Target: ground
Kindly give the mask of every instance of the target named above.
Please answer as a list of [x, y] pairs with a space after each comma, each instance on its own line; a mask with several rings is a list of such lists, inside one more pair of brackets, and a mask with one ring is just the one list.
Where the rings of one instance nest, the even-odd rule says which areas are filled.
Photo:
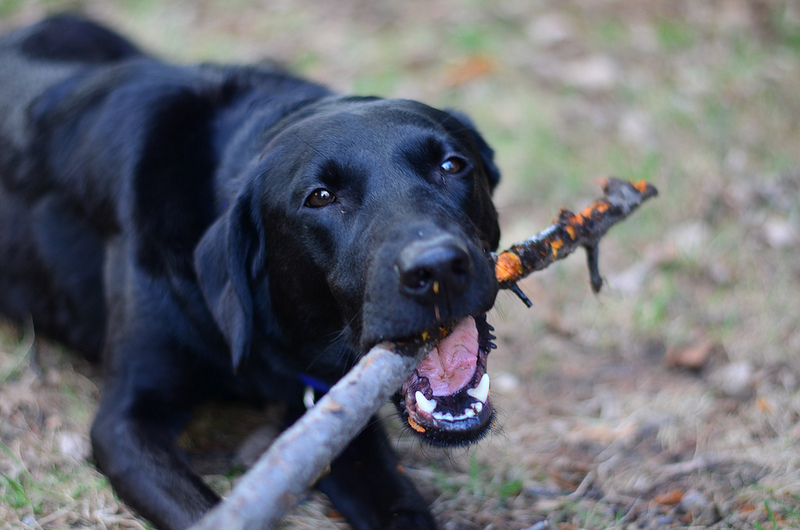
[[[470, 113], [495, 149], [505, 177], [497, 196], [505, 247], [547, 226], [561, 206], [580, 209], [600, 193], [595, 179], [608, 175], [652, 181], [662, 194], [605, 237], [599, 262], [607, 283], [600, 295], [591, 294], [582, 255], [577, 254], [520, 283], [535, 305], [527, 310], [511, 293], [502, 293], [490, 318], [498, 331], [498, 349], [490, 356], [494, 402], [500, 410], [497, 430], [479, 447], [449, 453], [422, 447], [384, 411], [407, 470], [420, 485], [444, 529], [603, 528], [784, 528], [800, 526], [800, 288], [800, 3], [795, 0], [502, 1], [408, 0], [401, 2], [221, 1], [0, 0], [0, 30], [28, 23], [51, 11], [80, 10], [121, 29], [148, 49], [178, 61], [254, 61], [272, 57], [340, 91], [412, 98]], [[114, 497], [105, 478], [92, 468], [87, 433], [102, 383], [98, 369], [27, 331], [3, 326], [0, 335], [0, 528], [147, 527]], [[215, 486], [226, 492], [240, 474], [212, 460], [241, 424], [257, 425], [275, 411], [229, 413], [231, 428], [199, 421], [184, 443], [195, 453], [212, 447], [199, 462]], [[325, 500], [314, 494], [284, 519], [284, 528], [347, 528]]]

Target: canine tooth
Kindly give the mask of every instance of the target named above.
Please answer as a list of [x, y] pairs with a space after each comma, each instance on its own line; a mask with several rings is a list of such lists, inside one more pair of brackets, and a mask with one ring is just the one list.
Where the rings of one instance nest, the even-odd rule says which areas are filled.
[[481, 402], [477, 402], [472, 405], [470, 409], [474, 411], [474, 413], [478, 414], [482, 411], [483, 407], [483, 403]]
[[477, 387], [473, 388], [467, 390], [467, 394], [472, 397], [484, 404], [488, 398], [490, 386], [490, 379], [488, 373], [485, 373], [482, 377]]
[[424, 412], [431, 414], [436, 409], [437, 403], [435, 400], [431, 400], [427, 399], [421, 391], [416, 391], [415, 396], [417, 403], [418, 408]]

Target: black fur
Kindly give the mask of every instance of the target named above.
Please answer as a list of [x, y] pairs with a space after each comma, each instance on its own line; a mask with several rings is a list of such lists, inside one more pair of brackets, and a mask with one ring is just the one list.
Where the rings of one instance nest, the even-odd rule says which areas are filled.
[[[333, 383], [351, 367], [365, 350], [380, 340], [414, 336], [442, 321], [483, 313], [492, 306], [497, 289], [488, 252], [498, 246], [499, 230], [490, 195], [499, 178], [489, 147], [465, 117], [410, 101], [342, 96], [276, 69], [227, 66], [173, 66], [144, 55], [123, 38], [90, 22], [63, 15], [0, 37], [0, 238], [0, 315], [21, 323], [31, 315], [37, 329], [94, 359], [104, 358], [107, 376], [100, 407], [91, 435], [96, 460], [122, 499], [160, 527], [187, 527], [219, 499], [189, 467], [174, 441], [196, 404], [208, 399], [283, 400], [295, 418], [302, 414], [302, 373]], [[356, 528], [433, 528], [433, 519], [409, 479], [397, 471], [397, 461], [382, 429], [373, 424], [333, 463], [332, 472], [317, 485]], [[399, 288], [395, 265], [401, 252], [414, 242], [429, 246], [444, 240], [468, 266], [459, 271], [458, 293], [418, 296]], [[336, 199], [320, 208], [306, 198], [323, 187]], [[464, 165], [456, 175], [443, 173], [441, 164], [453, 156]]]

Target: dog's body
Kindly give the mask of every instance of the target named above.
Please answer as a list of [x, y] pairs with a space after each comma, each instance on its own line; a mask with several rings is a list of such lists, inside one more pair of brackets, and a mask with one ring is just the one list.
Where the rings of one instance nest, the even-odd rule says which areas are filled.
[[[497, 289], [489, 252], [497, 247], [499, 231], [490, 195], [499, 178], [489, 148], [465, 118], [409, 101], [345, 97], [276, 69], [214, 66], [171, 66], [145, 55], [116, 34], [78, 18], [60, 17], [0, 37], [0, 315], [21, 323], [32, 317], [36, 329], [95, 359], [103, 358], [107, 374], [101, 405], [91, 432], [95, 458], [121, 497], [160, 527], [186, 527], [219, 499], [189, 467], [174, 441], [195, 405], [209, 399], [280, 400], [288, 403], [291, 419], [303, 414], [302, 397], [307, 377], [333, 384], [377, 341], [412, 339], [444, 326], [448, 335], [398, 392], [398, 407], [411, 426], [429, 441], [442, 444], [466, 444], [482, 436], [491, 422], [485, 359], [492, 343], [484, 313], [492, 306]], [[399, 468], [382, 429], [373, 423], [350, 446], [317, 485], [356, 528], [430, 528], [436, 525], [421, 498]]]

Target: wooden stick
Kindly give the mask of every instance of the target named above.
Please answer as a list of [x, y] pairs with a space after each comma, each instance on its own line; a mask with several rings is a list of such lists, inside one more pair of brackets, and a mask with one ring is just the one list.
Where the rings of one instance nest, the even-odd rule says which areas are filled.
[[580, 246], [586, 248], [591, 284], [594, 292], [598, 292], [602, 286], [603, 281], [598, 268], [598, 245], [600, 240], [613, 225], [627, 217], [644, 201], [657, 195], [657, 188], [644, 181], [634, 183], [611, 177], [602, 182], [604, 197], [596, 200], [577, 215], [563, 208], [551, 226], [528, 239], [513, 245], [496, 257], [496, 277], [501, 289], [509, 289], [519, 296], [529, 308], [531, 304], [515, 283], [533, 272], [544, 269], [556, 260], [563, 259]]
[[411, 344], [400, 347], [385, 343], [376, 346], [350, 371], [312, 408], [278, 437], [269, 449], [243, 477], [226, 500], [218, 505], [193, 526], [193, 530], [270, 528], [297, 502], [358, 433], [364, 428], [369, 420], [402, 384], [431, 348], [428, 344]]

